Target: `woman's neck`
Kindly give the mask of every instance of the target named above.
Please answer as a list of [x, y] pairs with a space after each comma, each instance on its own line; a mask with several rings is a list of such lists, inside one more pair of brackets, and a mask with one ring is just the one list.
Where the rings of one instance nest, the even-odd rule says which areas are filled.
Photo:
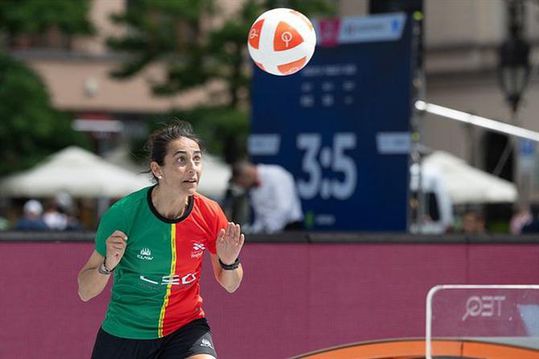
[[158, 184], [154, 188], [152, 192], [152, 202], [154, 207], [160, 215], [166, 218], [171, 219], [175, 219], [181, 217], [184, 213], [188, 205], [189, 195], [181, 195], [173, 193], [166, 191]]

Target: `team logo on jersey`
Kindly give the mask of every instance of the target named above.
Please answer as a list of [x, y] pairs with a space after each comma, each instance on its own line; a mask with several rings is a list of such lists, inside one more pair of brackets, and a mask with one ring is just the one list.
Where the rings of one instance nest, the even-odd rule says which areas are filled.
[[192, 246], [191, 258], [198, 258], [202, 256], [204, 252], [205, 248], [205, 245], [202, 243], [194, 242]]
[[137, 256], [137, 258], [142, 259], [140, 260], [145, 260], [149, 261], [153, 260], [153, 258], [151, 250], [148, 248], [142, 248]]

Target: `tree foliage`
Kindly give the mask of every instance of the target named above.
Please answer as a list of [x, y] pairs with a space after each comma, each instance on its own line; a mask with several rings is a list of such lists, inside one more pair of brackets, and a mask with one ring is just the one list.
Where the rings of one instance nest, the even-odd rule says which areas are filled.
[[[156, 115], [147, 122], [147, 131], [150, 133], [164, 125], [177, 119], [186, 120], [192, 124], [194, 130], [200, 137], [206, 150], [213, 154], [222, 154], [226, 162], [232, 162], [236, 159], [237, 153], [245, 153], [245, 145], [248, 129], [248, 125], [245, 111], [238, 109], [234, 109], [224, 106], [217, 106], [215, 107], [200, 107], [195, 109], [182, 111], [178, 110], [174, 110], [165, 114]], [[133, 139], [130, 143], [132, 159], [137, 162], [141, 163], [147, 160], [148, 155], [145, 150], [146, 141], [146, 137]]]
[[0, 31], [8, 36], [12, 36], [22, 34], [39, 34], [47, 31], [52, 27], [57, 28], [61, 33], [70, 35], [77, 34], [89, 34], [93, 32], [93, 27], [87, 16], [90, 4], [88, 0], [66, 1], [54, 0], [50, 1], [42, 0], [2, 0], [0, 3]]
[[0, 115], [2, 119], [0, 127], [0, 143], [2, 143], [2, 161], [0, 161], [0, 175], [25, 169], [39, 162], [45, 156], [71, 144], [85, 144], [82, 136], [71, 129], [69, 117], [65, 114], [59, 112], [51, 106], [48, 93], [45, 86], [37, 75], [24, 64], [5, 55], [0, 55]]
[[[179, 0], [175, 1], [161, 0], [132, 0], [124, 13], [114, 15], [113, 19], [116, 23], [127, 25], [129, 31], [123, 36], [109, 39], [108, 44], [112, 49], [129, 54], [129, 58], [112, 75], [118, 78], [127, 78], [135, 75], [149, 64], [160, 61], [167, 63], [168, 81], [153, 86], [155, 93], [166, 94], [192, 87], [208, 80], [208, 74], [203, 64], [204, 48], [204, 41], [202, 37], [202, 22], [206, 14], [210, 15], [214, 6], [214, 0]], [[177, 81], [179, 76], [183, 77], [181, 84]]]
[[334, 14], [334, 0], [291, 0], [287, 1], [269, 0], [243, 0], [239, 11], [233, 18], [227, 19], [218, 26], [213, 28], [204, 26], [223, 16], [215, 0], [179, 0], [175, 1], [159, 0], [132, 0], [124, 13], [115, 15], [114, 20], [119, 24], [125, 25], [129, 30], [122, 36], [110, 38], [108, 44], [112, 49], [128, 54], [127, 58], [112, 75], [118, 78], [128, 78], [137, 74], [150, 64], [161, 63], [165, 66], [166, 75], [163, 81], [151, 84], [154, 93], [161, 95], [171, 95], [207, 83], [211, 80], [220, 79], [226, 84], [228, 104], [216, 108], [204, 107], [183, 114], [204, 135], [208, 135], [211, 150], [223, 153], [228, 161], [234, 160], [244, 151], [248, 128], [248, 116], [244, 104], [249, 101], [250, 63], [246, 47], [248, 31], [255, 19], [267, 9], [279, 7], [287, 7], [295, 9], [309, 16]]
[[[0, 142], [2, 146], [2, 161], [0, 161], [0, 176], [25, 169], [37, 163], [48, 155], [66, 146], [73, 144], [84, 145], [86, 141], [83, 136], [72, 130], [68, 115], [55, 110], [51, 104], [50, 97], [45, 85], [37, 74], [23, 63], [11, 57], [6, 53], [0, 53]], [[0, 5], [0, 34], [5, 39], [11, 39], [20, 35], [32, 35], [44, 33], [49, 29], [54, 28], [64, 34], [87, 34], [92, 32], [93, 28], [87, 17], [89, 5], [88, 0], [74, 1], [12, 0], [1, 0]]]
[[[128, 54], [127, 60], [112, 74], [119, 78], [128, 78], [138, 73], [150, 64], [158, 62], [165, 64], [167, 76], [164, 81], [152, 85], [154, 92], [158, 94], [174, 94], [187, 89], [207, 83], [209, 80], [220, 79], [226, 83], [228, 90], [229, 107], [237, 107], [240, 103], [240, 99], [248, 93], [249, 81], [247, 68], [248, 62], [246, 43], [248, 31], [254, 20], [266, 9], [282, 6], [283, 1], [271, 0], [260, 1], [254, 0], [244, 0], [239, 12], [233, 19], [226, 19], [223, 24], [215, 28], [203, 27], [221, 15], [215, 0], [180, 0], [176, 1], [158, 0], [133, 0], [125, 12], [114, 16], [114, 20], [118, 23], [126, 26], [130, 29], [125, 35], [110, 38], [108, 43], [112, 49]], [[334, 12], [333, 2], [328, 0], [313, 0], [307, 1], [289, 0], [286, 5], [308, 15], [329, 14]]]

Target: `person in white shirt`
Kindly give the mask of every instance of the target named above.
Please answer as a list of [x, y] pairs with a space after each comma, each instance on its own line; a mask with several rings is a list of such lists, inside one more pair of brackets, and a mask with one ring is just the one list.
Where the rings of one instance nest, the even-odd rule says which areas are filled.
[[232, 165], [232, 182], [237, 185], [249, 191], [250, 202], [254, 213], [254, 222], [249, 228], [250, 233], [275, 233], [286, 230], [298, 230], [303, 229], [303, 212], [293, 176], [285, 169], [279, 165], [253, 164], [247, 161], [240, 161]]
[[58, 204], [56, 200], [52, 200], [47, 204], [47, 208], [43, 214], [43, 220], [49, 228], [49, 229], [54, 230], [62, 231], [66, 229], [68, 225], [68, 218], [66, 214], [61, 211]]

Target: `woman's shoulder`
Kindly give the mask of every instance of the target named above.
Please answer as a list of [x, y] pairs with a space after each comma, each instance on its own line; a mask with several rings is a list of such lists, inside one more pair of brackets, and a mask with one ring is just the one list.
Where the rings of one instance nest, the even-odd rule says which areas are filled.
[[212, 211], [212, 212], [221, 210], [219, 203], [201, 194], [197, 193], [196, 192], [193, 196], [194, 202], [196, 207], [197, 207], [204, 211]]
[[118, 200], [109, 208], [109, 212], [115, 212], [120, 211], [123, 213], [132, 211], [136, 209], [140, 205], [146, 205], [148, 193], [151, 187], [146, 187], [134, 192], [133, 192]]

